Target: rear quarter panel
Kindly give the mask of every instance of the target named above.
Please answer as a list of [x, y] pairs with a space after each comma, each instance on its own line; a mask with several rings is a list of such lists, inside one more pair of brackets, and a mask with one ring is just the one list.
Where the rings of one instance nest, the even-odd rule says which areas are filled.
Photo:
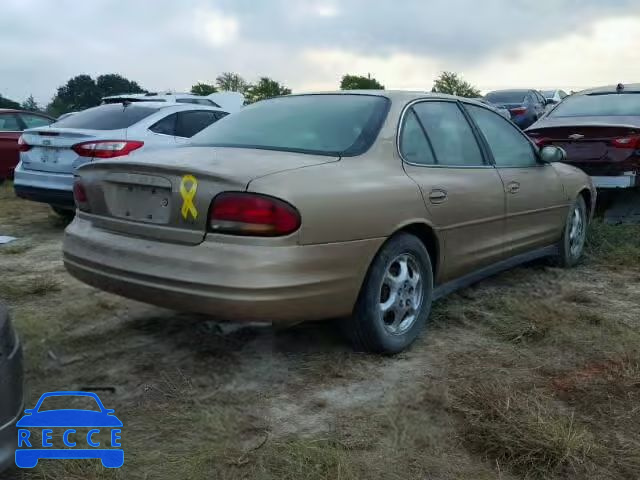
[[592, 219], [595, 209], [597, 194], [590, 177], [581, 170], [573, 166], [563, 163], [554, 163], [553, 166], [557, 172], [562, 182], [566, 193], [570, 200], [574, 201], [581, 192], [586, 190], [586, 191], [590, 192], [590, 205], [588, 205], [590, 217]]

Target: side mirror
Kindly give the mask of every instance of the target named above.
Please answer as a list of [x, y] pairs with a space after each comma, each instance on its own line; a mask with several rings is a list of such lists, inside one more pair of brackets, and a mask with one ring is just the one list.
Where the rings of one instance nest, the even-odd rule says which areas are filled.
[[542, 163], [547, 163], [564, 162], [567, 157], [565, 150], [559, 147], [553, 146], [544, 146], [540, 151], [539, 157]]
[[545, 102], [545, 105], [556, 105], [558, 102], [554, 99], [547, 98]]

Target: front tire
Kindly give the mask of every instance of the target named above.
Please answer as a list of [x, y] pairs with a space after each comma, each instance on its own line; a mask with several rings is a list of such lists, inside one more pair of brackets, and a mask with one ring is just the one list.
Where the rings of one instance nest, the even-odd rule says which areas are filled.
[[583, 254], [588, 223], [586, 203], [582, 195], [579, 195], [571, 208], [566, 221], [562, 237], [559, 246], [560, 251], [557, 259], [557, 263], [560, 267], [567, 268], [575, 266], [579, 261]]
[[400, 233], [389, 239], [377, 254], [370, 266], [355, 307], [353, 315], [347, 322], [347, 331], [356, 349], [374, 353], [395, 354], [405, 349], [413, 343], [423, 328], [429, 316], [431, 309], [433, 289], [433, 274], [430, 256], [423, 243], [416, 236], [406, 233]]

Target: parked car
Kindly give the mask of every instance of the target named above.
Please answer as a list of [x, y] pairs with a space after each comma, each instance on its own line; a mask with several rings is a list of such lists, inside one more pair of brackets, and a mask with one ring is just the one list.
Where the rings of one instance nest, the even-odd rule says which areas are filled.
[[628, 188], [640, 186], [640, 83], [596, 88], [579, 92], [567, 98], [546, 116], [527, 130], [527, 134], [540, 146], [553, 145], [562, 147], [567, 153], [567, 162], [581, 169], [591, 176], [597, 188]]
[[65, 216], [73, 213], [73, 176], [76, 168], [85, 163], [103, 159], [121, 157], [147, 150], [174, 148], [185, 144], [189, 138], [226, 115], [226, 111], [217, 108], [191, 104], [144, 102], [109, 104], [84, 110], [48, 126], [25, 131], [20, 139], [21, 159], [15, 174], [14, 188], [17, 196], [30, 200], [47, 203], [59, 214]]
[[547, 90], [541, 91], [542, 94], [547, 101], [550, 101], [550, 105], [554, 105], [559, 103], [563, 100], [569, 95], [563, 90], [558, 89], [556, 90]]
[[19, 160], [19, 151], [18, 140], [23, 130], [30, 128], [52, 124], [56, 119], [43, 114], [18, 110], [4, 109], [0, 109], [0, 184], [3, 180], [13, 178], [13, 172]]
[[517, 124], [520, 128], [524, 129], [528, 127], [540, 118], [545, 112], [546, 106], [551, 103], [544, 98], [540, 92], [530, 89], [524, 89], [520, 90], [501, 90], [488, 93], [485, 97], [488, 101], [495, 105], [503, 107], [510, 111], [512, 121]]
[[0, 474], [14, 463], [14, 452], [17, 446], [16, 435], [16, 423], [21, 416], [24, 405], [23, 392], [23, 378], [22, 347], [18, 336], [13, 327], [8, 310], [0, 303]]
[[149, 101], [160, 102], [182, 103], [195, 104], [214, 107], [221, 108], [229, 113], [233, 113], [239, 110], [244, 104], [245, 97], [241, 93], [235, 92], [219, 92], [204, 96], [185, 93], [177, 93], [169, 92], [165, 93], [149, 92], [151, 93], [122, 94], [104, 97], [102, 99], [102, 104]]
[[432, 300], [496, 272], [535, 258], [553, 256], [563, 267], [575, 264], [582, 254], [586, 230], [596, 196], [587, 174], [557, 161], [565, 159], [562, 149], [552, 147], [539, 150], [520, 129], [480, 102], [445, 95], [386, 91], [369, 91], [285, 96], [252, 104], [195, 135], [190, 147], [81, 166], [74, 187], [78, 213], [64, 234], [63, 261], [71, 275], [101, 289], [172, 309], [200, 312], [235, 321], [257, 320], [285, 324], [328, 318], [342, 318], [357, 348], [388, 354], [401, 351], [413, 342], [429, 316]]
[[511, 118], [511, 114], [509, 110], [501, 106], [492, 104], [492, 103], [487, 100], [483, 97], [477, 97], [473, 99], [484, 104], [488, 106], [505, 118], [510, 120]]

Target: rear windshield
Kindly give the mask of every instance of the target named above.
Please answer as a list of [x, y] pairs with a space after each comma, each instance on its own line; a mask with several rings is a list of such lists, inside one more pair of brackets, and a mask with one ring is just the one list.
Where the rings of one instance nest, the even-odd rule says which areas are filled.
[[370, 95], [328, 94], [326, 95], [303, 95], [277, 98], [258, 102], [222, 119], [193, 137], [192, 143], [198, 145], [267, 149], [329, 155], [340, 155], [351, 156], [360, 154], [367, 150], [374, 141], [387, 114], [389, 103], [388, 98]]
[[56, 122], [54, 125], [57, 127], [89, 129], [96, 130], [109, 130], [124, 129], [157, 112], [159, 109], [146, 106], [140, 106], [133, 104], [125, 106], [122, 103], [103, 105], [85, 110], [74, 114]]
[[640, 116], [640, 93], [624, 93], [622, 94], [613, 93], [609, 94], [581, 95], [568, 97], [550, 113], [550, 117], [597, 116]]
[[488, 93], [485, 97], [489, 102], [494, 103], [523, 103], [527, 92], [522, 92], [494, 92]]

